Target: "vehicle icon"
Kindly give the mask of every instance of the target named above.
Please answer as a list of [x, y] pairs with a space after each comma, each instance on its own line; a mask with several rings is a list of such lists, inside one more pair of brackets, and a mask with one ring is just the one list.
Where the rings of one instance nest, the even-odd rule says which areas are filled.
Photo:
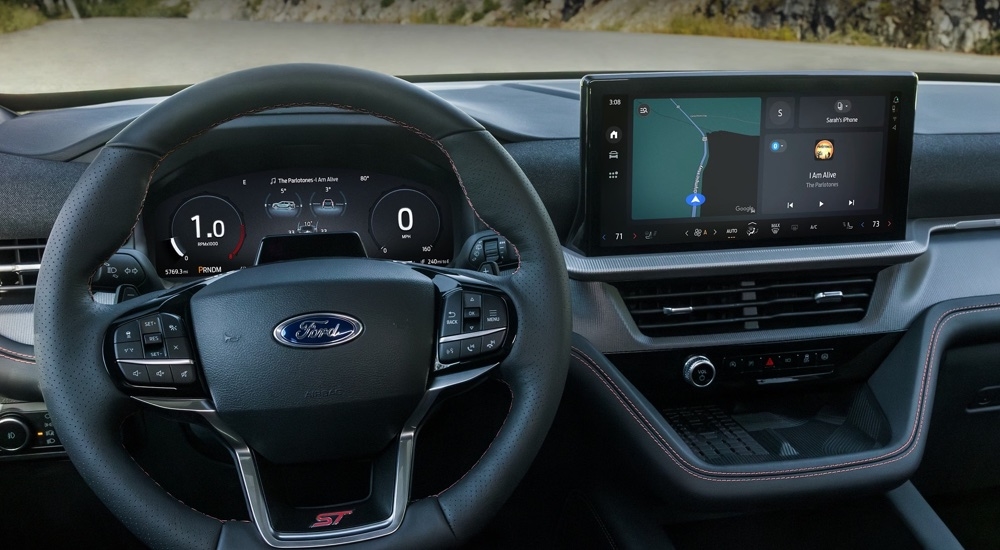
[[285, 211], [294, 210], [298, 207], [294, 202], [289, 200], [282, 201], [276, 202], [271, 205], [272, 209]]
[[319, 216], [339, 216], [343, 214], [347, 205], [346, 199], [341, 192], [339, 197], [313, 197], [310, 200], [310, 205], [313, 213]]

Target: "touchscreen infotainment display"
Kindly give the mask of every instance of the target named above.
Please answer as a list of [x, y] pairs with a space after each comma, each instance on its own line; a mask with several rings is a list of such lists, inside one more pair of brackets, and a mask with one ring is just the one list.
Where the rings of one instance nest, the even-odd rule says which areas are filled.
[[917, 76], [911, 73], [875, 74], [809, 74], [669, 73], [632, 75], [599, 75], [584, 77], [582, 89], [585, 227], [579, 244], [589, 255], [904, 239], [907, 194]]

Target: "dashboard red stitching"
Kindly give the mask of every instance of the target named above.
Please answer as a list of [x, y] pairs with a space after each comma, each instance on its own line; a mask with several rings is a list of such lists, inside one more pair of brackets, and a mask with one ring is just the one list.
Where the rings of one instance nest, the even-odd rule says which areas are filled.
[[[150, 172], [136, 218], [133, 223], [129, 235], [133, 233], [143, 211], [148, 194], [154, 175], [163, 162], [171, 155], [191, 142], [218, 126], [242, 117], [274, 109], [300, 107], [331, 107], [376, 117], [405, 129], [433, 144], [445, 155], [450, 167], [456, 178], [466, 200], [476, 217], [488, 228], [502, 238], [502, 233], [486, 222], [475, 207], [453, 159], [447, 150], [441, 142], [420, 129], [389, 116], [364, 109], [343, 104], [328, 102], [303, 102], [276, 104], [247, 110], [215, 122], [188, 137], [159, 157]], [[517, 267], [511, 275], [515, 275], [521, 270], [521, 257], [518, 247], [511, 241], [507, 239], [517, 258]], [[92, 288], [93, 274], [88, 280], [88, 288], [93, 299], [93, 292]], [[127, 237], [118, 248], [127, 243]], [[108, 256], [102, 263], [106, 262], [112, 256]]]
[[607, 542], [612, 549], [613, 550], [617, 550], [617, 546], [604, 521], [597, 512], [592, 504], [581, 494], [579, 498], [590, 513], [601, 530]]
[[[926, 402], [929, 377], [933, 368], [931, 361], [936, 351], [940, 336], [945, 325], [958, 317], [969, 314], [1000, 310], [1000, 302], [973, 306], [967, 306], [950, 309], [939, 316], [932, 331], [931, 342], [926, 351], [917, 406], [917, 416], [914, 420], [907, 440], [897, 448], [874, 457], [816, 467], [778, 470], [748, 473], [744, 472], [731, 472], [703, 469], [690, 463], [657, 432], [654, 426], [642, 412], [600, 366], [598, 362], [576, 347], [572, 347], [575, 356], [579, 360], [600, 379], [632, 417], [665, 453], [679, 466], [689, 474], [699, 478], [714, 481], [757, 481], [801, 478], [853, 471], [892, 463], [902, 459], [912, 453], [922, 434], [926, 415]], [[743, 476], [743, 479], [714, 479], [695, 474], [694, 471], [717, 476]], [[809, 475], [787, 476], [782, 474], [814, 471]], [[905, 453], [891, 459], [885, 460], [900, 452], [907, 448]], [[837, 467], [835, 471], [815, 471]], [[872, 463], [864, 466], [848, 467], [866, 463]], [[641, 422], [635, 413], [642, 417]], [[760, 477], [778, 475], [779, 477]], [[627, 406], [622, 398], [629, 402]]]

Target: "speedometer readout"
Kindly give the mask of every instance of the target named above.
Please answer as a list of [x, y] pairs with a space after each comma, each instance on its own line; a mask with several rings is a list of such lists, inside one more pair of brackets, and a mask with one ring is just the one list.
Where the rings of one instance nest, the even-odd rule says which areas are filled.
[[155, 212], [152, 232], [157, 242], [153, 258], [162, 277], [192, 277], [212, 275], [253, 266], [262, 238], [270, 236], [327, 233], [355, 233], [369, 257], [438, 265], [450, 264], [454, 247], [449, 206], [440, 193], [429, 186], [394, 176], [362, 171], [334, 169], [295, 169], [247, 174], [177, 191], [161, 200]]

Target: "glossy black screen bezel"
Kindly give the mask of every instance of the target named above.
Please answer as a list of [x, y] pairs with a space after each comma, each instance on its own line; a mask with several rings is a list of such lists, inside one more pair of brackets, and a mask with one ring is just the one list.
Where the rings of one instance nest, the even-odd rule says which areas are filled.
[[[783, 73], [709, 72], [666, 73], [610, 74], [584, 76], [581, 85], [581, 151], [583, 171], [582, 214], [583, 223], [576, 246], [587, 256], [596, 256], [808, 245], [817, 244], [905, 240], [907, 204], [917, 81], [915, 73], [817, 72]], [[604, 110], [607, 96], [625, 96], [629, 105], [634, 98], [661, 97], [673, 93], [738, 97], [742, 94], [782, 94], [798, 96], [837, 95], [883, 95], [902, 94], [898, 134], [894, 138], [895, 146], [887, 151], [883, 185], [882, 217], [893, 221], [892, 226], [879, 232], [813, 236], [802, 233], [735, 241], [703, 241], [624, 245], [602, 245], [600, 211], [601, 183], [597, 178], [606, 171], [604, 156], [605, 140]], [[623, 128], [625, 136], [631, 136], [631, 113], [627, 128]], [[835, 219], [839, 214], [815, 218], [823, 220]], [[627, 155], [631, 158], [631, 144], [629, 139]]]

